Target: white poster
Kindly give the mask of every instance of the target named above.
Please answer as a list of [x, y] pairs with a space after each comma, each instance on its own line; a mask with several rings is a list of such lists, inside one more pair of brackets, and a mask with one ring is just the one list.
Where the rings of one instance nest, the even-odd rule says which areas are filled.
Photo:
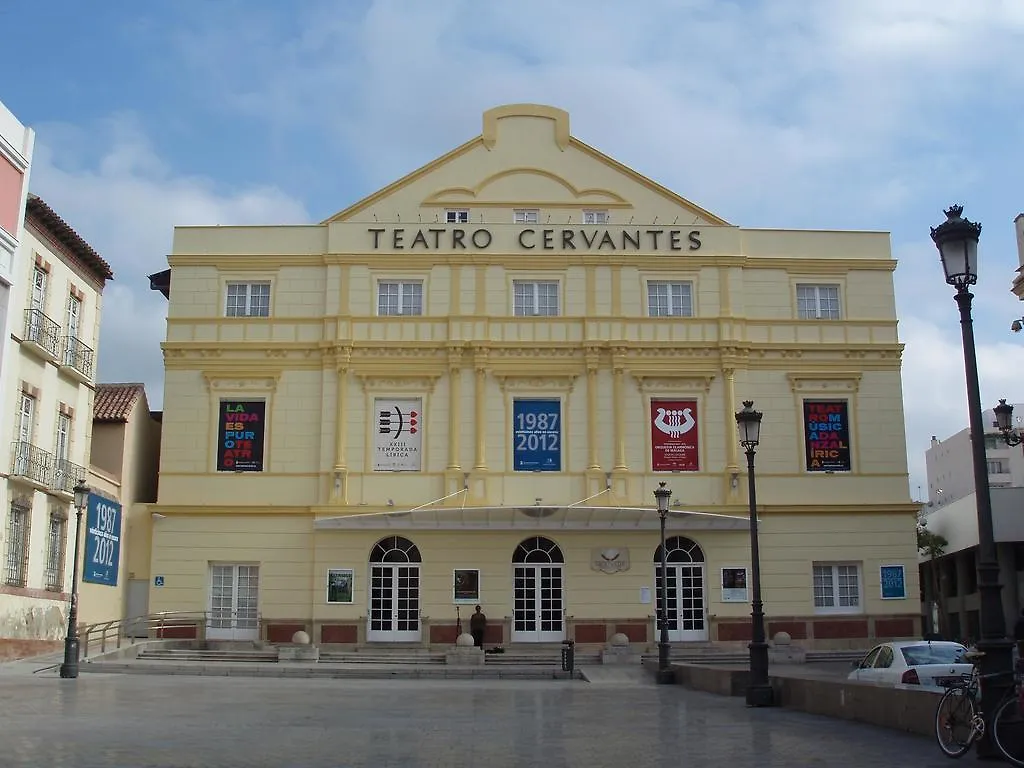
[[412, 399], [379, 399], [374, 400], [375, 422], [375, 458], [374, 469], [378, 471], [419, 471], [421, 467], [422, 423], [422, 400], [418, 398]]

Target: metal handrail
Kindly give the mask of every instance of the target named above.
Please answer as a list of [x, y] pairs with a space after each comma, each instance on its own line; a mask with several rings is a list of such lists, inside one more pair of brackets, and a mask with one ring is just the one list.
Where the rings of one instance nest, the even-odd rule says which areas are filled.
[[[80, 659], [86, 659], [93, 655], [106, 653], [108, 649], [113, 650], [162, 637], [164, 629], [180, 626], [197, 625], [197, 637], [204, 638], [208, 627], [212, 619], [224, 619], [223, 614], [206, 611], [166, 611], [119, 619], [82, 626], [79, 630], [80, 648]], [[145, 629], [145, 637], [129, 636], [125, 632], [130, 628], [137, 631], [140, 626]], [[258, 637], [262, 637], [263, 621], [261, 612], [255, 616]], [[233, 611], [232, 618], [237, 619]]]

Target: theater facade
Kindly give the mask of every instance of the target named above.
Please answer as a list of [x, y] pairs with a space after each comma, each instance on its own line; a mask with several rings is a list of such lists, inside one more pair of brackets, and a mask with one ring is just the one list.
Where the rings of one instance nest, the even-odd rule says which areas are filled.
[[915, 636], [920, 630], [915, 514], [908, 492], [899, 344], [889, 236], [881, 232], [761, 230], [733, 225], [571, 136], [566, 112], [540, 105], [508, 105], [484, 113], [482, 134], [317, 225], [176, 227], [169, 271], [151, 277], [169, 299], [159, 502], [153, 506], [150, 611], [207, 611], [207, 638], [286, 641], [300, 628], [321, 644], [450, 644], [478, 603], [489, 618], [487, 644], [600, 643], [621, 632], [640, 647], [653, 641], [660, 533], [653, 492], [662, 482], [673, 493], [667, 523], [667, 597], [672, 642], [738, 642], [750, 636], [751, 567], [746, 468], [733, 414], [749, 399], [764, 415], [757, 459], [762, 578], [769, 633], [785, 631], [806, 647], [862, 647], [876, 639]]

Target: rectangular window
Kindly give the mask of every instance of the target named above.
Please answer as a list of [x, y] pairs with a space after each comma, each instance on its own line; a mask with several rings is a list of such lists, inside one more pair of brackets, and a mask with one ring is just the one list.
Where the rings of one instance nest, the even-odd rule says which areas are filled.
[[648, 299], [649, 317], [693, 317], [692, 284], [688, 282], [648, 281]]
[[20, 395], [20, 402], [18, 418], [18, 441], [30, 444], [33, 438], [34, 422], [35, 398], [23, 391]]
[[423, 283], [418, 282], [378, 282], [378, 315], [385, 316], [412, 315], [417, 316], [423, 314]]
[[72, 338], [79, 339], [82, 304], [80, 299], [73, 295], [69, 295], [67, 307], [67, 335]]
[[48, 274], [41, 266], [34, 267], [33, 276], [32, 288], [30, 300], [30, 309], [36, 309], [42, 311], [45, 309], [45, 302]]
[[71, 428], [71, 419], [69, 415], [60, 412], [57, 417], [55, 449], [57, 461], [66, 461], [69, 456], [69, 448]]
[[226, 317], [268, 317], [270, 305], [270, 282], [245, 283], [241, 282], [233, 282], [227, 284], [226, 311]]
[[469, 209], [450, 209], [445, 211], [446, 223], [456, 223], [461, 224], [469, 222]]
[[25, 586], [28, 567], [28, 545], [30, 508], [27, 503], [19, 499], [11, 503], [8, 519], [6, 535], [5, 582], [9, 585], [21, 587]]
[[860, 611], [860, 582], [859, 566], [855, 564], [825, 564], [815, 563], [813, 567], [813, 594], [815, 611], [819, 613], [854, 613]]
[[998, 474], [1005, 474], [1009, 473], [1009, 467], [1006, 459], [999, 458], [999, 459], [987, 459], [988, 473], [989, 475]]
[[521, 224], [536, 224], [539, 220], [539, 210], [535, 209], [518, 209], [514, 211], [514, 223]]
[[583, 213], [583, 224], [596, 225], [607, 223], [608, 217], [608, 212], [600, 210], [585, 210]]
[[46, 589], [50, 591], [63, 591], [64, 581], [65, 551], [65, 545], [67, 534], [67, 516], [65, 512], [56, 509], [51, 511], [47, 550], [45, 577]]
[[559, 285], [557, 281], [514, 281], [514, 316], [557, 316], [559, 312], [558, 291]]
[[841, 318], [839, 291], [839, 285], [797, 285], [797, 315], [799, 319], [824, 319], [837, 320]]

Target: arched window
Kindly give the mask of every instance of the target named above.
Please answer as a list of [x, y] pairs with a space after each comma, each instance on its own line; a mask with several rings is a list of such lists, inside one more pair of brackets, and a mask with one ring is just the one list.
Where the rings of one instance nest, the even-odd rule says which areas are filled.
[[[686, 537], [676, 536], [666, 539], [667, 563], [704, 563], [704, 555], [699, 545], [694, 541]], [[661, 563], [661, 545], [655, 549], [654, 563]]]
[[398, 536], [392, 536], [380, 540], [371, 550], [370, 563], [422, 563], [418, 548], [408, 539]]
[[562, 552], [556, 543], [544, 537], [531, 537], [520, 543], [513, 554], [512, 562], [518, 564], [541, 564], [564, 563]]

